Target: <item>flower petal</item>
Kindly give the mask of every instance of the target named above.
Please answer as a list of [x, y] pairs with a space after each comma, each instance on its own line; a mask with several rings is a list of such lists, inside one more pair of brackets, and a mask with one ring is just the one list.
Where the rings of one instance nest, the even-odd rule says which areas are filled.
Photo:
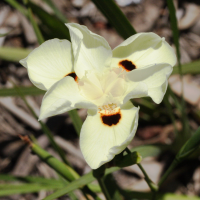
[[135, 70], [133, 69], [139, 68], [153, 64], [166, 63], [171, 64], [169, 65], [174, 66], [176, 63], [176, 56], [173, 49], [172, 48], [165, 40], [165, 39], [160, 37], [154, 33], [139, 33], [132, 36], [128, 38], [128, 39], [123, 42], [113, 50], [113, 54], [112, 65], [114, 67], [121, 67], [128, 71]]
[[133, 138], [135, 134], [137, 128], [138, 122], [138, 114], [139, 108], [134, 107], [130, 101], [120, 108], [115, 108], [118, 109], [115, 114], [111, 116], [106, 116], [106, 113], [99, 112], [95, 114], [89, 111], [88, 115], [82, 127], [81, 131], [80, 140], [80, 144], [81, 150], [86, 161], [91, 168], [95, 169], [108, 162], [113, 159], [115, 155], [123, 151]]
[[103, 71], [105, 67], [109, 67], [110, 65], [111, 60], [112, 56], [112, 52], [110, 47], [106, 40], [102, 37], [88, 30], [88, 28], [74, 23], [69, 23], [65, 25], [69, 28], [72, 44], [74, 57], [75, 59], [75, 71], [79, 78], [81, 78], [85, 75], [85, 71], [88, 70], [94, 69], [99, 71], [99, 72]]
[[46, 90], [50, 88], [53, 84], [64, 77], [71, 72], [72, 72], [73, 64], [73, 58], [71, 44], [70, 42], [66, 40], [53, 39], [45, 42], [31, 52], [25, 59], [21, 60], [20, 61], [21, 64], [28, 69], [28, 74], [31, 81], [34, 85], [41, 89]]
[[143, 97], [148, 96], [148, 88], [146, 83], [142, 82], [131, 82], [133, 81], [129, 82], [129, 84], [127, 84], [127, 88], [126, 92], [124, 96], [123, 103], [125, 103], [129, 100], [135, 98], [139, 98]]
[[39, 120], [52, 116], [63, 113], [70, 110], [77, 108], [83, 108], [96, 109], [96, 106], [90, 102], [86, 100], [83, 96], [80, 95], [77, 83], [75, 82], [73, 78], [68, 76], [59, 81], [52, 86], [47, 92], [43, 98], [43, 99], [40, 112]]
[[162, 64], [157, 64], [151, 65], [146, 67], [131, 71], [132, 72], [127, 73], [127, 76], [130, 81], [130, 85], [138, 83], [141, 83], [146, 84], [148, 92], [148, 94], [146, 95], [144, 93], [144, 96], [149, 96], [152, 98], [155, 103], [159, 104], [162, 100], [167, 88], [168, 82], [168, 78], [170, 75], [173, 69], [171, 65], [164, 63], [160, 63]]

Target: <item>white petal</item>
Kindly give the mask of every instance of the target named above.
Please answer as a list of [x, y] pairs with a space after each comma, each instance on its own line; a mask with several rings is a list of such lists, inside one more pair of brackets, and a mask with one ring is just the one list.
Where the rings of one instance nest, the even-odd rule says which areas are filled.
[[154, 33], [139, 33], [132, 36], [126, 40], [118, 46], [113, 50], [113, 55], [112, 66], [115, 67], [120, 67], [121, 65], [125, 65], [126, 63], [123, 64], [123, 61], [130, 62], [126, 64], [131, 68], [130, 64], [132, 64], [132, 68], [139, 68], [153, 64], [166, 63], [171, 64], [169, 65], [174, 66], [176, 63], [176, 56], [173, 49], [172, 48], [165, 40], [165, 39], [160, 37]]
[[124, 96], [125, 96], [123, 100], [123, 103], [125, 103], [129, 100], [135, 98], [139, 98], [143, 97], [148, 96], [148, 88], [146, 83], [144, 82], [131, 82], [133, 81], [129, 82], [129, 84], [127, 84], [127, 88], [126, 93]]
[[28, 69], [28, 74], [30, 79], [34, 85], [41, 89], [46, 90], [50, 88], [53, 84], [64, 77], [71, 72], [72, 72], [73, 64], [73, 58], [71, 44], [70, 42], [66, 40], [53, 39], [45, 42], [35, 49], [24, 59], [20, 61], [21, 64]]
[[146, 96], [150, 96], [153, 100], [155, 103], [159, 104], [162, 100], [167, 88], [168, 82], [168, 78], [170, 75], [173, 69], [171, 65], [165, 63], [161, 63], [161, 64], [152, 65], [142, 68], [137, 69], [132, 71], [128, 73], [127, 74], [128, 79], [132, 82], [128, 83], [131, 85], [132, 84], [141, 83], [146, 84], [148, 92], [148, 95], [143, 95]]
[[[108, 125], [103, 122], [101, 115], [99, 112], [96, 114], [90, 113], [84, 123], [81, 130], [80, 140], [80, 144], [81, 150], [86, 161], [91, 168], [95, 169], [115, 158], [113, 157], [123, 151], [133, 138], [135, 134], [137, 128], [138, 122], [138, 114], [139, 108], [134, 107], [130, 101], [120, 109], [121, 120], [120, 118], [119, 122], [115, 125]], [[115, 108], [118, 109], [120, 108]]]
[[70, 110], [77, 108], [83, 108], [96, 109], [96, 106], [88, 101], [82, 96], [80, 95], [79, 90], [77, 84], [72, 77], [66, 77], [56, 83], [48, 90], [43, 99], [40, 112], [39, 120], [52, 116], [63, 113]]
[[110, 47], [106, 40], [102, 37], [88, 30], [87, 27], [77, 24], [73, 23], [69, 23], [65, 25], [69, 28], [70, 33], [74, 56], [75, 60], [75, 71], [79, 78], [81, 78], [85, 75], [85, 71], [88, 70], [94, 69], [100, 72], [104, 70], [105, 68], [110, 66], [110, 64], [112, 56], [112, 52]]

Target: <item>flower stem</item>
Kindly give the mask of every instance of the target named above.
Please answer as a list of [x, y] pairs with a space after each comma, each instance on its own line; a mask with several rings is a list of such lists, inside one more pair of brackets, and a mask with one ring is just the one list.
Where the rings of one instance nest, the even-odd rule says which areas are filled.
[[154, 183], [153, 182], [149, 177], [144, 169], [140, 163], [137, 164], [138, 166], [142, 172], [144, 176], [144, 178], [150, 188], [152, 192], [156, 192], [158, 190], [158, 186]]
[[[140, 169], [142, 172], [144, 176], [144, 178], [150, 188], [153, 193], [157, 191], [158, 191], [158, 186], [154, 183], [153, 182], [149, 177], [144, 169], [140, 163], [137, 164]], [[131, 152], [127, 147], [125, 150], [129, 155]]]
[[166, 180], [168, 176], [175, 168], [179, 163], [181, 161], [177, 160], [179, 159], [175, 157], [174, 161], [172, 163], [165, 173], [164, 174], [160, 180], [158, 184], [159, 186], [163, 184], [162, 183]]
[[103, 179], [103, 177], [98, 177], [97, 179], [103, 193], [106, 199], [107, 200], [111, 200], [111, 198], [105, 185]]

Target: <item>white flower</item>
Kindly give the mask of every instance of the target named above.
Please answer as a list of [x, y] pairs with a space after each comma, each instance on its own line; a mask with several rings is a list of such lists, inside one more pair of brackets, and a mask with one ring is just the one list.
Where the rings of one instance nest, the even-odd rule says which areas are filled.
[[131, 98], [150, 96], [156, 104], [161, 102], [166, 91], [168, 82], [167, 80], [172, 71], [172, 67], [176, 62], [176, 57], [173, 50], [164, 39], [153, 33], [140, 33], [130, 37], [112, 51], [110, 47], [104, 38], [91, 32], [84, 26], [72, 23], [66, 24], [69, 29], [72, 43], [66, 40], [53, 39], [45, 42], [39, 47], [32, 51], [28, 57], [19, 62], [27, 68], [30, 79], [36, 86], [47, 91], [43, 99], [40, 114], [40, 119], [59, 114], [77, 108], [88, 108], [88, 115], [82, 127], [80, 135], [80, 146], [85, 159], [91, 168], [95, 169], [112, 159], [117, 154], [123, 151], [133, 138], [137, 129], [139, 108], [134, 107], [130, 101]]

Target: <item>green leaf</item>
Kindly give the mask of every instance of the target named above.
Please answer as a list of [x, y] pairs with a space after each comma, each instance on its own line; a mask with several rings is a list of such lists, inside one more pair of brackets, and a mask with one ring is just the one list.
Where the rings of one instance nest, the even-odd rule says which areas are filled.
[[118, 186], [116, 181], [112, 174], [108, 174], [108, 175], [104, 177], [104, 182], [107, 189], [111, 198], [111, 199], [118, 200], [122, 200], [125, 198], [122, 198], [119, 186]]
[[[47, 126], [41, 121], [39, 121], [39, 123], [41, 127], [41, 128], [47, 136], [51, 144], [54, 149], [59, 155], [63, 161], [65, 163], [69, 165], [69, 163], [66, 158], [65, 155], [64, 151], [63, 151], [55, 141], [53, 137], [53, 135]], [[38, 116], [37, 115], [31, 106], [30, 106], [23, 93], [20, 89], [20, 88], [15, 85], [15, 89], [18, 94], [22, 99], [31, 112], [33, 116], [37, 120], [38, 120]]]
[[54, 184], [56, 185], [51, 184], [47, 185], [43, 184], [30, 183], [28, 184], [14, 184], [16, 185], [10, 184], [4, 184], [6, 185], [1, 184], [0, 187], [0, 196], [9, 196], [13, 194], [17, 194], [30, 193], [37, 192], [43, 190], [53, 190], [58, 189], [64, 186], [60, 185]]
[[[43, 200], [52, 200], [61, 196], [67, 193], [83, 186], [95, 180], [95, 178], [92, 173], [91, 171], [90, 173], [89, 173], [74, 181], [67, 186], [61, 189], [60, 189], [47, 197]], [[166, 146], [158, 145], [148, 145], [144, 146], [138, 147], [132, 149], [131, 151], [137, 151], [141, 154], [143, 158], [150, 156], [158, 156], [162, 151], [162, 150], [166, 149]], [[118, 167], [111, 167], [113, 168], [106, 169], [105, 174], [106, 175], [118, 170], [122, 168]]]
[[[152, 199], [152, 193], [148, 192], [139, 192], [135, 191], [121, 190], [121, 192], [125, 198], [130, 200], [141, 199], [150, 199], [148, 200]], [[166, 193], [167, 194], [158, 193], [156, 200], [200, 200], [200, 198], [195, 196], [189, 196], [176, 194]]]
[[[61, 189], [60, 189], [54, 193], [45, 198], [44, 200], [51, 200], [59, 197], [65, 194], [78, 188], [80, 188], [89, 183], [95, 180], [95, 177], [94, 177], [92, 172], [89, 173], [72, 182], [67, 186]], [[106, 175], [110, 174], [111, 173], [120, 169], [122, 168], [120, 167], [111, 167], [113, 168], [106, 169], [105, 174]], [[138, 160], [137, 158], [136, 160]]]
[[[170, 18], [170, 22], [173, 33], [173, 37], [174, 43], [176, 47], [176, 50], [178, 62], [178, 70], [181, 77], [181, 81], [183, 75], [182, 71], [182, 67], [180, 59], [181, 57], [179, 43], [179, 32], [177, 23], [176, 12], [173, 0], [167, 0], [167, 4], [169, 11]], [[181, 90], [181, 109], [182, 107], [181, 114], [181, 119], [183, 127], [182, 135], [179, 137], [184, 141], [186, 141], [190, 135], [188, 119], [187, 115], [186, 110], [185, 100], [183, 96], [183, 82], [182, 80]]]
[[166, 180], [168, 176], [175, 168], [175, 167], [190, 155], [196, 150], [199, 148], [200, 144], [200, 126], [195, 133], [193, 135], [185, 144], [180, 150], [173, 161], [170, 166], [165, 173], [161, 179], [158, 184], [160, 186]]
[[169, 194], [164, 194], [158, 195], [159, 199], [160, 200], [200, 200], [200, 198], [195, 196], [189, 196], [176, 194], [172, 194], [168, 193]]
[[62, 13], [54, 4], [52, 1], [53, 0], [42, 0], [45, 2], [51, 7], [58, 19], [60, 19], [63, 23], [67, 23], [67, 19], [66, 18]]
[[174, 5], [173, 0], [167, 0], [167, 5], [169, 10], [170, 20], [171, 28], [173, 32], [173, 38], [176, 48], [177, 55], [178, 61], [178, 63], [179, 73], [182, 74], [181, 68], [180, 57], [179, 39], [179, 32], [177, 23], [176, 12]]
[[177, 155], [176, 157], [179, 159], [184, 159], [189, 155], [194, 152], [198, 147], [199, 149], [200, 143], [200, 127], [199, 127], [192, 137], [189, 139], [181, 149]]
[[64, 184], [63, 180], [51, 179], [43, 178], [43, 177], [27, 176], [24, 177], [20, 176], [15, 176], [8, 174], [0, 174], [0, 180], [8, 182], [11, 181], [24, 182], [29, 183], [42, 184], [49, 185], [64, 186]]
[[[200, 72], [200, 60], [197, 60], [190, 63], [187, 63], [182, 65], [182, 73], [185, 74], [199, 74]], [[179, 74], [179, 71], [178, 66], [175, 66], [173, 69], [172, 75], [173, 74]]]
[[136, 34], [136, 32], [126, 17], [113, 0], [92, 0], [93, 2], [102, 13], [108, 20], [110, 23], [123, 38], [126, 39], [131, 36], [135, 34]]
[[27, 9], [22, 6], [21, 4], [14, 0], [4, 0], [12, 6], [12, 7], [16, 9], [20, 12], [27, 17], [28, 17], [28, 13]]
[[70, 167], [57, 159], [50, 154], [39, 146], [34, 143], [31, 143], [31, 149], [35, 154], [39, 156], [41, 160], [42, 160], [48, 165], [52, 168], [63, 177], [67, 180], [70, 181], [72, 181], [80, 177], [79, 176], [71, 167]]
[[38, 26], [34, 18], [31, 7], [30, 7], [28, 2], [29, 2], [28, 0], [24, 0], [26, 6], [27, 4], [28, 8], [28, 17], [31, 23], [37, 38], [39, 44], [42, 44], [44, 41], [43, 35], [42, 35]]
[[131, 151], [132, 152], [137, 151], [142, 157], [143, 158], [148, 157], [150, 156], [155, 157], [159, 155], [164, 151], [168, 149], [171, 146], [167, 145], [163, 145], [159, 144], [161, 145], [157, 144], [159, 145], [144, 145], [132, 148]]
[[[32, 86], [26, 87], [22, 86], [17, 88], [21, 89], [20, 90], [25, 96], [29, 95], [33, 96], [45, 94], [46, 91], [39, 89], [34, 86]], [[17, 93], [16, 88], [1, 88], [0, 91], [0, 95], [1, 97], [14, 96], [20, 96], [18, 92]]]
[[70, 41], [70, 37], [68, 29], [62, 21], [60, 20], [55, 16], [48, 13], [40, 7], [31, 2], [28, 3], [30, 4], [28, 4], [32, 10], [35, 15], [41, 20], [42, 24], [43, 25], [39, 28], [42, 28], [44, 31], [45, 27], [49, 30], [46, 32], [51, 32], [53, 38], [66, 39]]
[[19, 62], [19, 60], [23, 59], [23, 58], [27, 57], [27, 56], [31, 51], [32, 50], [22, 48], [18, 48], [6, 47], [1, 47], [0, 50], [0, 59], [8, 61]]

